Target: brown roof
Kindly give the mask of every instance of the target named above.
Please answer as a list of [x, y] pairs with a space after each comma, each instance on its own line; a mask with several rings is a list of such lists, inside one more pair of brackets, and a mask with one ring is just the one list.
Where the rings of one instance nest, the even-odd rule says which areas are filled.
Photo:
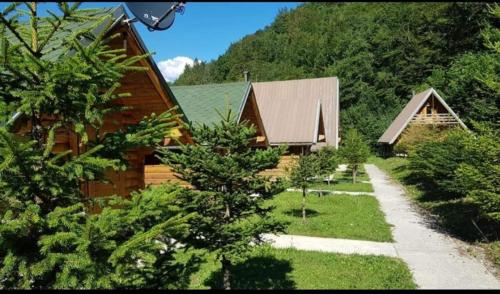
[[337, 77], [322, 78], [252, 83], [258, 106], [270, 144], [275, 145], [281, 144], [296, 145], [311, 145], [316, 144], [317, 134], [319, 127], [319, 114], [321, 110], [324, 121], [326, 143], [333, 146], [338, 147], [339, 106], [338, 81]]
[[379, 139], [378, 142], [381, 143], [393, 144], [395, 141], [406, 127], [413, 117], [424, 104], [432, 94], [436, 97], [441, 104], [447, 109], [450, 114], [452, 114], [462, 127], [467, 128], [464, 124], [453, 111], [438, 94], [433, 88], [430, 88], [413, 96], [411, 99], [384, 133]]

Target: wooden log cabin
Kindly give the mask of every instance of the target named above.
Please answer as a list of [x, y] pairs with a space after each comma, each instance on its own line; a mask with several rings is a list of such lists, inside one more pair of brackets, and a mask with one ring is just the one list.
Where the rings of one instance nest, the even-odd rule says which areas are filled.
[[433, 88], [430, 88], [413, 96], [407, 104], [378, 140], [378, 142], [381, 147], [381, 153], [386, 156], [392, 154], [393, 147], [399, 142], [404, 135], [404, 130], [411, 125], [429, 125], [440, 126], [441, 128], [460, 127], [467, 129], [466, 126], [455, 113]]
[[[258, 148], [268, 146], [268, 142], [266, 133], [257, 104], [253, 88], [251, 82], [235, 82], [231, 83], [212, 84], [185, 86], [175, 86], [171, 87], [173, 93], [188, 122], [194, 125], [204, 124], [211, 125], [221, 120], [219, 113], [225, 113], [229, 108], [235, 115], [236, 122], [247, 121], [254, 125], [257, 131], [255, 141], [251, 143], [253, 147]], [[169, 181], [176, 181], [183, 185], [187, 186], [187, 183], [180, 181], [168, 166], [162, 165], [154, 155], [146, 157], [145, 176], [146, 184], [157, 185]], [[168, 147], [175, 150], [177, 146], [170, 146]]]
[[[117, 89], [117, 93], [131, 93], [130, 97], [117, 99], [113, 102], [117, 105], [131, 107], [129, 110], [113, 114], [106, 117], [101, 132], [112, 132], [130, 125], [137, 124], [144, 116], [148, 116], [154, 113], [159, 114], [172, 108], [178, 103], [151, 56], [146, 59], [142, 59], [138, 65], [147, 68], [147, 71], [127, 73], [121, 81], [121, 87]], [[153, 150], [146, 148], [130, 150], [126, 155], [130, 167], [125, 171], [107, 171], [106, 176], [110, 183], [88, 182], [82, 187], [84, 195], [91, 197], [108, 196], [114, 194], [128, 196], [131, 192], [145, 187], [145, 159], [152, 154]], [[125, 48], [127, 56], [142, 55], [149, 52], [133, 24], [125, 24], [121, 21], [129, 18], [123, 7], [123, 5], [115, 8], [102, 9], [94, 13], [98, 16], [111, 15], [112, 24], [107, 34], [120, 34], [119, 38], [113, 39], [109, 45], [112, 49]], [[56, 134], [56, 145], [54, 149], [56, 153], [70, 149], [75, 154], [80, 154], [86, 150], [75, 133], [61, 130]], [[30, 131], [30, 122], [17, 113], [11, 121], [15, 132], [22, 135]], [[184, 130], [176, 127], [174, 135], [183, 143], [192, 143], [190, 135]], [[171, 138], [165, 138], [164, 145], [170, 146], [174, 143]], [[44, 120], [58, 120], [53, 116], [46, 116]], [[94, 31], [96, 35], [105, 26], [101, 26]], [[182, 115], [182, 110], [178, 109], [173, 112]], [[64, 38], [66, 34], [60, 34], [59, 39]], [[88, 23], [84, 23], [80, 26], [91, 25]], [[177, 125], [181, 125], [180, 119]]]

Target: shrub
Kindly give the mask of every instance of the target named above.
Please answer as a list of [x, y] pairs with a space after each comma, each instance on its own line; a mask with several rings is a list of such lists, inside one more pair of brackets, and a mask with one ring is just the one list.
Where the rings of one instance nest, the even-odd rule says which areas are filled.
[[468, 132], [463, 130], [456, 129], [451, 131], [442, 141], [429, 141], [418, 145], [409, 157], [410, 178], [425, 190], [435, 192], [436, 197], [447, 199], [465, 196], [464, 191], [457, 190], [455, 186], [455, 171], [461, 163], [465, 161], [465, 145], [464, 138], [472, 135]]
[[412, 124], [405, 129], [401, 136], [399, 140], [394, 146], [394, 152], [397, 154], [409, 154], [415, 151], [416, 147], [421, 144], [430, 141], [438, 141], [443, 140], [446, 134], [450, 127], [439, 125], [424, 125]]
[[57, 289], [176, 288], [186, 287], [189, 282], [189, 274], [197, 269], [197, 257], [193, 256], [182, 262], [176, 260], [177, 244], [187, 234], [189, 227], [186, 222], [192, 216], [184, 213], [174, 203], [180, 189], [170, 186], [146, 190], [140, 193], [133, 193], [130, 200], [118, 196], [110, 198], [100, 214], [89, 214], [83, 203], [78, 203], [64, 207], [57, 207], [44, 216], [37, 203], [22, 204], [18, 202], [19, 210], [10, 209], [1, 217], [0, 236], [0, 254], [2, 258], [2, 267], [0, 267], [0, 289], [20, 288], [37, 289], [53, 288]]
[[500, 223], [500, 143], [498, 140], [498, 131], [484, 126], [476, 124], [475, 127], [478, 130], [476, 138], [464, 137], [465, 145], [465, 151], [467, 155], [466, 161], [462, 162], [455, 171], [455, 185], [459, 191], [466, 193], [466, 200], [478, 206], [481, 216], [494, 221]]
[[[476, 208], [478, 213], [477, 217], [500, 224], [500, 144], [498, 140], [498, 131], [481, 124], [474, 123], [474, 128], [478, 131], [474, 134], [464, 130], [453, 130], [441, 141], [432, 141], [419, 144], [409, 158], [410, 178], [422, 187], [428, 192], [426, 197], [430, 200], [455, 199], [461, 199]], [[461, 215], [456, 217], [467, 217], [476, 218], [476, 212], [467, 216]]]

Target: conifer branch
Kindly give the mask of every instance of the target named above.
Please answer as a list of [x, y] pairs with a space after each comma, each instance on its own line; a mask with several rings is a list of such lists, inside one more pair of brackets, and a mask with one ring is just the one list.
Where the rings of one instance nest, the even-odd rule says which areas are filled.
[[35, 56], [38, 54], [34, 51], [33, 51], [31, 46], [22, 38], [18, 32], [4, 16], [0, 12], [0, 22], [2, 22], [6, 28], [10, 31], [23, 46], [26, 49], [33, 55]]

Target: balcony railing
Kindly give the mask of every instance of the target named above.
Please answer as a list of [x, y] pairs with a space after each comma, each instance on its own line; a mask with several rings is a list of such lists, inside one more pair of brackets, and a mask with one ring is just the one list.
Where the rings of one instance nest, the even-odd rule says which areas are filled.
[[416, 115], [412, 118], [411, 123], [416, 124], [458, 124], [458, 122], [451, 114], [447, 113], [440, 113], [436, 114], [420, 114]]

